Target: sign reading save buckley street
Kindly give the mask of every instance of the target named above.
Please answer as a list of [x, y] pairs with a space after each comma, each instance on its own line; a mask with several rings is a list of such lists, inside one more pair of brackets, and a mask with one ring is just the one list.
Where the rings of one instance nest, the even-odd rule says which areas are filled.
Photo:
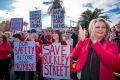
[[66, 79], [70, 79], [70, 46], [68, 45], [62, 45], [58, 43], [54, 43], [51, 45], [43, 45], [42, 51], [43, 53], [42, 52], [43, 67], [43, 76], [46, 77], [51, 78]]

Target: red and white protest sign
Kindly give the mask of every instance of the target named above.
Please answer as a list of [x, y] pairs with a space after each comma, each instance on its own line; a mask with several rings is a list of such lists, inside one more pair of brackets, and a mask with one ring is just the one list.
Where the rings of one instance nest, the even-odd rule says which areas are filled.
[[54, 43], [56, 44], [48, 45], [43, 45], [42, 51], [43, 53], [42, 52], [43, 67], [43, 76], [46, 77], [51, 78], [66, 79], [70, 79], [70, 46], [66, 45], [62, 45], [58, 43]]
[[25, 42], [14, 42], [14, 70], [17, 71], [36, 71], [36, 54], [35, 51], [36, 53], [35, 48], [35, 42], [33, 41], [27, 41]]

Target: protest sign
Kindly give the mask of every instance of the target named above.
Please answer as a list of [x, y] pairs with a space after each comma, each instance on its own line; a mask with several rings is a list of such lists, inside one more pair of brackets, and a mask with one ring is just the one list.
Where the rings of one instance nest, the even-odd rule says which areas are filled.
[[10, 30], [11, 32], [22, 31], [23, 27], [23, 18], [11, 18], [10, 23]]
[[35, 42], [33, 41], [27, 41], [25, 42], [14, 42], [14, 70], [17, 71], [36, 71], [36, 54], [35, 51], [36, 53], [35, 48]]
[[30, 11], [30, 26], [33, 30], [34, 27], [34, 29], [38, 28], [42, 28], [41, 17], [41, 10], [36, 10], [38, 11]]
[[60, 8], [61, 9], [53, 9], [52, 13], [52, 17], [51, 19], [52, 21], [51, 20], [52, 24], [51, 22], [53, 28], [64, 28], [65, 27], [64, 24], [64, 10]]
[[66, 45], [62, 45], [58, 43], [54, 43], [56, 44], [48, 45], [43, 45], [42, 50], [43, 53], [42, 54], [43, 68], [43, 76], [46, 77], [51, 78], [66, 79], [70, 79], [70, 46]]

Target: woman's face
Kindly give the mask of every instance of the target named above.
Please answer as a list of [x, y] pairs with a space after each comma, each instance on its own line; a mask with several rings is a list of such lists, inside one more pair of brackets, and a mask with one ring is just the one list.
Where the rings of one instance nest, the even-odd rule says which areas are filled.
[[14, 36], [13, 41], [17, 42], [21, 40], [19, 38], [15, 38]]
[[0, 42], [3, 42], [3, 38], [1, 34], [0, 37]]
[[63, 34], [62, 36], [62, 40], [65, 41], [66, 41], [66, 34]]
[[6, 38], [9, 38], [9, 34], [7, 33], [5, 33]]
[[34, 41], [35, 39], [33, 34], [31, 34], [28, 39], [31, 41]]
[[57, 33], [53, 33], [53, 38], [54, 40], [59, 39], [59, 35]]
[[92, 32], [94, 35], [93, 36], [97, 38], [102, 38], [106, 35], [107, 29], [105, 23], [101, 21], [96, 22], [93, 26], [93, 28]]

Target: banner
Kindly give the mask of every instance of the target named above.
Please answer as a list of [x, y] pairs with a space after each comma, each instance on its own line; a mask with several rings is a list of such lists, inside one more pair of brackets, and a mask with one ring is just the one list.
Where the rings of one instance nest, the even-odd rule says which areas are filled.
[[14, 71], [36, 71], [36, 57], [35, 42], [33, 41], [28, 41], [26, 42], [14, 42]]
[[11, 18], [10, 23], [10, 30], [11, 32], [22, 31], [23, 27], [23, 18]]
[[62, 45], [58, 43], [54, 43], [56, 44], [48, 45], [43, 45], [42, 48], [42, 53], [43, 51], [42, 55], [43, 67], [43, 76], [46, 77], [50, 78], [65, 79], [70, 79], [70, 46], [66, 45]]
[[38, 28], [42, 28], [41, 17], [41, 10], [36, 10], [38, 11], [30, 11], [30, 27], [35, 29]]
[[61, 7], [60, 9], [53, 9], [52, 14], [52, 19], [51, 17], [52, 22], [51, 20], [52, 24], [51, 22], [53, 28], [64, 28], [65, 27], [64, 24], [64, 11]]

